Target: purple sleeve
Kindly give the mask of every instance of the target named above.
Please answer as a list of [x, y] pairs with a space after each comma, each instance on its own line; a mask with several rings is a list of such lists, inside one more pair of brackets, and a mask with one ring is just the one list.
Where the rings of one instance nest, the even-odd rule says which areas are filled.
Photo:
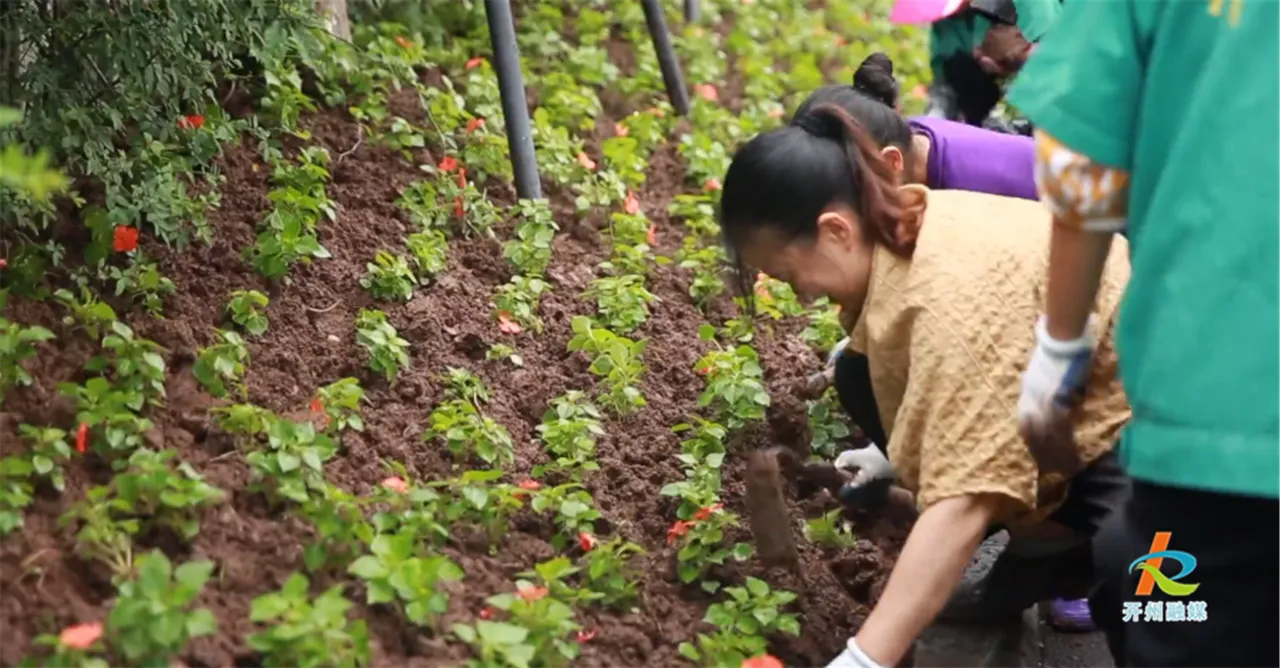
[[918, 117], [909, 120], [913, 131], [928, 136], [932, 142], [928, 168], [929, 187], [937, 189], [950, 189], [974, 191], [1033, 200], [1038, 199], [1034, 176], [1034, 140], [1030, 137], [1002, 133], [943, 119]]

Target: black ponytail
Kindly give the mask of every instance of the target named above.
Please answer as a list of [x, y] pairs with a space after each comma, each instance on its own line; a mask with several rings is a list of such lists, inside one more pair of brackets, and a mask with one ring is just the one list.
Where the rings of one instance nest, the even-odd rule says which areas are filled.
[[874, 53], [866, 58], [855, 73], [853, 86], [833, 85], [823, 87], [811, 94], [796, 111], [792, 119], [791, 124], [811, 122], [802, 120], [820, 106], [831, 104], [839, 107], [855, 120], [879, 148], [893, 146], [903, 153], [907, 174], [913, 169], [912, 130], [906, 121], [895, 109], [898, 93], [898, 82], [892, 77], [893, 68], [892, 61], [884, 53]]
[[724, 180], [720, 203], [720, 223], [724, 239], [737, 271], [738, 287], [744, 297], [751, 299], [750, 277], [735, 250], [750, 241], [753, 233], [766, 227], [776, 230], [786, 242], [816, 237], [818, 217], [831, 206], [845, 205], [857, 213], [864, 236], [900, 254], [909, 255], [913, 246], [897, 242], [896, 230], [902, 215], [893, 168], [881, 158], [878, 147], [859, 123], [843, 108], [834, 104], [822, 104], [799, 115], [789, 125], [754, 137], [736, 151]]

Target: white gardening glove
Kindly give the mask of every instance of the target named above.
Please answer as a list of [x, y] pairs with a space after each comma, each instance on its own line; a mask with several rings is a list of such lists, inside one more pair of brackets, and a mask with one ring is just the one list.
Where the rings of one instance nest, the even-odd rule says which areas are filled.
[[847, 642], [846, 648], [837, 657], [827, 664], [827, 668], [885, 668], [868, 656], [857, 644], [854, 637], [850, 637]]
[[888, 459], [876, 444], [872, 443], [862, 448], [840, 452], [833, 465], [838, 469], [855, 472], [852, 480], [844, 485], [838, 494], [841, 501], [850, 506], [862, 508], [877, 506], [886, 499], [890, 486], [896, 477], [896, 473]]
[[1094, 342], [1091, 333], [1095, 322], [1092, 316], [1083, 336], [1071, 341], [1057, 341], [1047, 333], [1045, 316], [1041, 316], [1036, 325], [1036, 344], [1022, 379], [1021, 392], [1017, 406], [1017, 417], [1020, 432], [1042, 472], [1067, 472], [1076, 465], [1078, 457], [1071, 439], [1070, 411], [1081, 399], [1089, 375]]
[[840, 357], [844, 352], [849, 342], [849, 338], [845, 337], [836, 344], [833, 347], [829, 353], [826, 362], [827, 368], [834, 368], [836, 365]]

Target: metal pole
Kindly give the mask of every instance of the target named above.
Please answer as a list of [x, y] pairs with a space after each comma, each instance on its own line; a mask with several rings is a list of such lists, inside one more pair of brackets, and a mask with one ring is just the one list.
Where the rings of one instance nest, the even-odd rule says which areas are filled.
[[697, 23], [700, 19], [700, 4], [699, 0], [684, 0], [684, 9], [685, 19], [687, 23]]
[[669, 97], [676, 114], [687, 115], [689, 110], [689, 98], [679, 63], [675, 55], [670, 36], [659, 0], [641, 0], [648, 29], [651, 35]]
[[541, 191], [517, 43], [509, 0], [484, 0], [493, 54], [493, 62], [497, 76], [517, 194], [521, 199], [541, 199]]

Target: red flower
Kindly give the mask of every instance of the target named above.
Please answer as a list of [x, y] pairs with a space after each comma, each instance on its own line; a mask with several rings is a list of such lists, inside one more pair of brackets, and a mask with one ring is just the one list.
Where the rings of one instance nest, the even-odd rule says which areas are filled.
[[517, 589], [517, 595], [522, 599], [529, 602], [536, 601], [546, 596], [549, 592], [546, 587], [529, 586]]
[[585, 152], [580, 152], [576, 158], [578, 163], [586, 169], [589, 170], [595, 170], [597, 167], [597, 163], [590, 158]]
[[313, 413], [324, 413], [324, 408], [322, 400], [318, 397], [314, 397], [316, 398], [312, 398], [309, 404], [309, 410]]
[[519, 323], [511, 319], [509, 314], [505, 312], [499, 312], [498, 317], [498, 328], [500, 332], [508, 334], [520, 334], [522, 329]]
[[698, 84], [694, 86], [694, 93], [708, 102], [718, 102], [718, 90], [713, 84]]
[[470, 70], [478, 67], [485, 62], [485, 58], [478, 56], [470, 59], [466, 62], [465, 67], [466, 70]]
[[773, 656], [768, 654], [764, 654], [746, 659], [742, 662], [740, 668], [786, 668], [780, 660]]
[[466, 130], [469, 134], [480, 128], [484, 127], [486, 119], [477, 117], [469, 120], [466, 126]]
[[403, 36], [397, 36], [395, 39], [396, 43], [403, 48], [409, 48], [412, 46], [412, 42]]
[[702, 508], [695, 512], [693, 516], [693, 521], [700, 521], [708, 519], [712, 514], [723, 509], [723, 503], [717, 503], [710, 506]]
[[103, 627], [101, 623], [94, 622], [75, 625], [63, 629], [59, 636], [59, 643], [65, 647], [76, 650], [87, 650], [100, 639], [103, 633]]
[[483, 620], [490, 620], [494, 615], [494, 610], [489, 607], [484, 607], [479, 613], [479, 618]]
[[714, 178], [709, 178], [706, 182], [704, 187], [707, 192], [712, 192], [721, 190], [722, 186], [719, 180]]
[[80, 453], [86, 453], [89, 434], [89, 426], [85, 423], [80, 423], [77, 430], [75, 446], [76, 451]]
[[713, 370], [711, 365], [701, 367], [697, 368], [696, 367], [695, 372], [699, 375], [704, 376], [708, 374]]
[[518, 487], [523, 490], [534, 491], [541, 489], [541, 483], [532, 479], [526, 479], [518, 483]]
[[465, 167], [459, 167], [458, 172], [456, 178], [456, 182], [459, 188], [465, 189], [467, 185], [466, 174], [467, 176], [467, 171]]
[[203, 127], [205, 123], [205, 118], [201, 115], [186, 115], [179, 119], [177, 124], [180, 129], [189, 130], [199, 129]]
[[656, 225], [651, 224], [647, 230], [646, 237], [646, 243], [651, 247], [656, 246], [657, 239], [656, 238]]
[[458, 167], [458, 161], [452, 156], [446, 156], [438, 163], [438, 169], [445, 173], [449, 173]]
[[135, 227], [121, 226], [114, 227], [113, 238], [113, 249], [117, 252], [131, 252], [137, 248], [138, 238], [138, 231]]
[[590, 630], [578, 630], [576, 633], [576, 639], [578, 643], [584, 643], [588, 642], [596, 637], [599, 631], [598, 627]]
[[408, 482], [397, 476], [392, 476], [381, 481], [380, 486], [381, 486], [394, 492], [402, 494], [407, 492], [409, 488]]
[[638, 198], [634, 193], [628, 193], [624, 201], [624, 210], [627, 214], [636, 215], [640, 210], [640, 206]]
[[667, 533], [667, 544], [670, 545], [674, 544], [678, 538], [686, 535], [695, 523], [692, 521], [686, 521], [680, 520], [672, 524]]
[[0, 258], [0, 269], [3, 269], [7, 267], [7, 260], [4, 258]]
[[464, 217], [465, 211], [464, 202], [462, 196], [456, 196], [454, 202], [454, 213], [455, 217], [460, 218]]
[[614, 123], [614, 130], [615, 136], [621, 137], [625, 137], [629, 135], [629, 131], [628, 127], [621, 123]]
[[578, 539], [579, 544], [583, 551], [589, 551], [595, 547], [598, 541], [592, 534], [585, 532], [579, 532]]

